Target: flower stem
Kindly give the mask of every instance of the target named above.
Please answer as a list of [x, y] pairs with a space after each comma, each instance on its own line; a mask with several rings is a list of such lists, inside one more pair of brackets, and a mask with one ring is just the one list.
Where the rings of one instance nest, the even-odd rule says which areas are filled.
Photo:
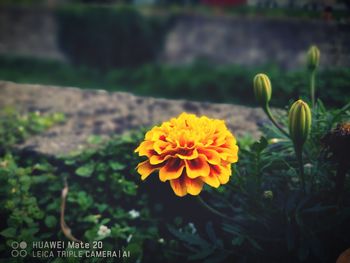
[[283, 134], [289, 138], [290, 137], [288, 133], [284, 130], [282, 126], [278, 123], [277, 122], [273, 116], [271, 111], [269, 107], [269, 105], [267, 105], [263, 108], [265, 112], [266, 113], [270, 120]]
[[315, 105], [315, 81], [316, 71], [315, 69], [311, 71], [310, 76], [310, 91], [311, 95], [312, 107], [316, 106]]
[[220, 212], [216, 209], [211, 206], [207, 203], [206, 203], [198, 194], [197, 199], [203, 207], [204, 207], [209, 211], [223, 218], [230, 220], [231, 220], [233, 219], [228, 216]]
[[302, 187], [304, 193], [306, 192], [305, 187], [304, 169], [303, 163], [302, 152], [302, 148], [298, 147], [295, 147], [295, 151], [298, 164], [299, 170], [299, 174]]

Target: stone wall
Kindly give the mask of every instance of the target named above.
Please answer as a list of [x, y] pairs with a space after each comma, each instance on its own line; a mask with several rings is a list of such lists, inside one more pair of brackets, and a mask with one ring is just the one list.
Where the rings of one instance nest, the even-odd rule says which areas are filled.
[[183, 16], [178, 18], [173, 30], [169, 34], [162, 57], [164, 61], [177, 64], [193, 61], [197, 58], [203, 58], [220, 64], [225, 63], [233, 63], [243, 65], [265, 64], [269, 62], [275, 62], [285, 68], [295, 68], [304, 64], [305, 51], [312, 44], [318, 45], [322, 52], [321, 65], [326, 66], [350, 66], [350, 25], [331, 22], [291, 19], [285, 19], [271, 18], [267, 19], [256, 17], [252, 18], [246, 17], [216, 17], [194, 16]]
[[[350, 66], [350, 25], [345, 23], [341, 24], [333, 22], [306, 20], [251, 17], [232, 17], [191, 15], [180, 15], [176, 18], [173, 26], [167, 36], [164, 48], [159, 54], [159, 60], [164, 63], [177, 64], [190, 63], [199, 58], [205, 59], [217, 64], [230, 63], [245, 65], [254, 65], [275, 62], [285, 68], [295, 68], [303, 64], [305, 50], [312, 44], [317, 44], [322, 52], [322, 66]], [[15, 54], [38, 57], [54, 58], [62, 60], [66, 59], [57, 44], [57, 23], [52, 11], [45, 9], [35, 9], [1, 8], [0, 13], [0, 54]]]
[[41, 8], [37, 9], [31, 8], [32, 9], [2, 7], [0, 10], [0, 54], [8, 54], [21, 55], [40, 58], [49, 58], [53, 59], [64, 60], [65, 58], [64, 54], [60, 51], [56, 40], [57, 34], [57, 26], [54, 15], [51, 10]]
[[82, 149], [89, 145], [87, 141], [90, 135], [99, 135], [107, 139], [112, 136], [123, 134], [131, 130], [153, 126], [178, 115], [183, 112], [189, 112], [199, 115], [205, 115], [212, 118], [224, 119], [230, 130], [237, 136], [244, 136], [249, 134], [255, 138], [260, 136], [259, 126], [268, 121], [266, 116], [260, 108], [254, 108], [230, 104], [201, 103], [182, 100], [169, 100], [135, 96], [129, 93], [121, 92], [108, 92], [101, 90], [87, 90], [39, 85], [18, 84], [10, 82], [0, 81], [0, 110], [9, 107], [14, 108], [23, 113], [38, 111], [42, 114], [58, 112], [65, 114], [66, 120], [63, 124], [55, 126], [42, 134], [32, 137], [19, 147], [28, 150], [51, 155], [58, 155], [65, 154]]

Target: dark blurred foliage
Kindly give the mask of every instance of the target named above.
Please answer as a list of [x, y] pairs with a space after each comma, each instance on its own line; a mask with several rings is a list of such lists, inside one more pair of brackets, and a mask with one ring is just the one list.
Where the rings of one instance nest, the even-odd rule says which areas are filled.
[[[227, 65], [217, 66], [204, 62], [199, 61], [191, 65], [183, 66], [169, 66], [157, 64], [144, 65], [133, 69], [113, 69], [103, 72], [86, 67], [75, 67], [68, 64], [53, 61], [14, 57], [0, 57], [0, 78], [17, 82], [46, 84], [66, 86], [75, 86], [83, 88], [98, 88], [113, 91], [122, 90], [142, 95], [171, 98], [179, 98], [203, 101], [220, 102], [233, 102], [243, 104], [256, 105], [252, 89], [252, 78], [258, 73], [263, 72], [269, 75], [273, 87], [271, 105], [282, 107], [291, 100], [297, 99], [301, 96], [307, 99], [309, 91], [308, 74], [305, 70], [286, 72], [273, 65], [258, 66], [249, 68], [236, 65]], [[327, 103], [330, 107], [340, 107], [350, 101], [349, 83], [350, 77], [350, 68], [335, 68], [333, 69], [326, 69], [319, 72], [316, 84], [317, 88], [317, 96]]]
[[116, 7], [88, 6], [79, 5], [60, 8], [57, 12], [57, 19], [59, 27], [58, 36], [59, 45], [64, 52], [74, 65], [85, 65], [93, 68], [102, 69], [107, 69], [117, 67], [133, 67], [153, 60], [161, 48], [165, 34], [170, 24], [170, 19], [167, 17], [145, 17], [131, 7]]

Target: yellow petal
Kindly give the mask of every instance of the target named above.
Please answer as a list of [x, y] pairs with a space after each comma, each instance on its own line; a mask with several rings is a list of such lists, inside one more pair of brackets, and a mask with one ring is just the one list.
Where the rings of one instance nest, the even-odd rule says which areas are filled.
[[167, 160], [167, 161], [164, 165], [160, 170], [159, 172], [159, 176], [160, 180], [164, 182], [164, 181], [169, 180], [176, 179], [180, 177], [182, 173], [185, 166], [182, 160], [181, 159], [174, 158]]
[[182, 178], [178, 179], [170, 180], [170, 184], [174, 192], [177, 196], [182, 197], [186, 195], [187, 193], [186, 186]]
[[144, 180], [154, 171], [159, 167], [156, 166], [152, 166], [149, 162], [148, 160], [138, 164], [137, 167], [137, 172], [141, 175], [141, 179]]
[[204, 156], [209, 163], [212, 164], [220, 164], [221, 160], [220, 156], [217, 151], [203, 148], [201, 149], [199, 149], [199, 153], [204, 155]]
[[238, 153], [239, 149], [237, 145], [233, 147], [232, 150], [232, 154], [228, 155], [227, 156], [226, 160], [230, 163], [234, 163], [238, 162]]
[[150, 151], [152, 151], [153, 147], [153, 143], [155, 142], [149, 141], [144, 141], [135, 149], [136, 150], [134, 151], [139, 153], [139, 156], [149, 156], [147, 157], [151, 156]]
[[187, 193], [191, 194], [192, 195], [198, 195], [201, 191], [203, 187], [203, 182], [200, 178], [192, 179], [191, 179], [186, 176], [184, 179], [184, 182], [186, 186]]
[[166, 150], [167, 146], [169, 146], [169, 143], [161, 140], [158, 140], [160, 141], [156, 141], [153, 145], [153, 149], [159, 154], [161, 154], [165, 151], [163, 150]]
[[212, 172], [210, 172], [209, 176], [205, 177], [201, 177], [201, 178], [203, 181], [205, 183], [213, 187], [218, 188], [220, 186], [220, 182], [217, 176]]
[[195, 149], [179, 149], [176, 155], [178, 157], [181, 159], [191, 160], [194, 159], [198, 158], [198, 151]]
[[209, 165], [205, 159], [205, 158], [200, 156], [196, 159], [190, 160], [185, 160], [186, 166], [186, 173], [188, 177], [193, 179], [201, 176], [205, 176], [204, 177], [209, 175], [210, 169]]
[[150, 164], [155, 165], [160, 164], [167, 160], [172, 156], [170, 155], [153, 155], [150, 159]]
[[225, 166], [221, 165], [212, 165], [211, 168], [211, 174], [216, 176], [220, 182], [222, 184], [226, 184], [229, 180], [229, 176], [230, 178], [231, 172], [230, 165]]

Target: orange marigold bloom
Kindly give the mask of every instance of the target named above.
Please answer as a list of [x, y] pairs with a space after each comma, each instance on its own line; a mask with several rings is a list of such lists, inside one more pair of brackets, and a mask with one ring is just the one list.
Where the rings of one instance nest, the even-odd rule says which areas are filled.
[[144, 140], [135, 151], [139, 153], [139, 156], [147, 156], [147, 160], [138, 164], [137, 169], [143, 181], [154, 171], [159, 171], [159, 178], [162, 182], [169, 181], [172, 188], [176, 195], [181, 197], [187, 194], [197, 195], [201, 192], [204, 183], [216, 188], [223, 184], [227, 183], [231, 174], [231, 164], [238, 161], [238, 148], [235, 138], [227, 128], [223, 120], [210, 119], [206, 116], [198, 117], [193, 114], [183, 113], [176, 118], [173, 118], [169, 121], [165, 122], [160, 126], [156, 126], [146, 133]]

